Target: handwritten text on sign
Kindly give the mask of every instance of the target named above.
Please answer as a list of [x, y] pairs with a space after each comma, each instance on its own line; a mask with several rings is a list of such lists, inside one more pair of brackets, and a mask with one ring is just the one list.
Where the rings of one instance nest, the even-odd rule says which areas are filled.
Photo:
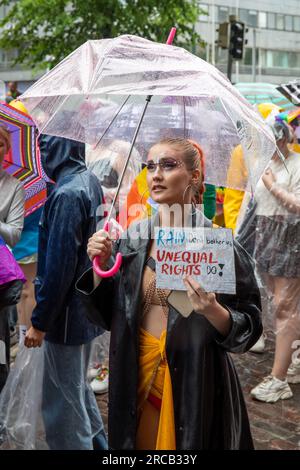
[[236, 283], [232, 232], [228, 229], [196, 228], [184, 228], [177, 227], [173, 228], [155, 228], [156, 257], [156, 282], [158, 288], [177, 290], [186, 290], [183, 279], [187, 274], [191, 276], [200, 283], [205, 290], [209, 292], [235, 294], [236, 292]]

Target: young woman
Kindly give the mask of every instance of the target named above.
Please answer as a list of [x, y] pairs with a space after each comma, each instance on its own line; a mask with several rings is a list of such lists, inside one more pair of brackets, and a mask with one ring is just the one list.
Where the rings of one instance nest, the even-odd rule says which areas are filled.
[[[23, 226], [24, 214], [24, 190], [22, 184], [16, 179], [10, 175], [1, 167], [5, 156], [10, 149], [10, 132], [4, 127], [0, 125], [0, 236], [11, 249], [17, 243], [21, 236]], [[5, 307], [0, 312], [0, 392], [4, 385], [9, 371], [10, 337], [10, 330], [9, 323], [10, 307]]]
[[[185, 139], [164, 139], [150, 149], [147, 162], [147, 180], [152, 199], [160, 205], [158, 215], [148, 223], [146, 219], [129, 227], [126, 237], [119, 240], [114, 248], [123, 254], [123, 262], [119, 273], [113, 278], [98, 279], [90, 269], [78, 282], [78, 288], [88, 301], [92, 300], [94, 310], [90, 309], [90, 319], [111, 330], [109, 404], [109, 446], [114, 449], [247, 449], [253, 447], [243, 396], [231, 357], [227, 352], [245, 352], [256, 342], [261, 333], [260, 299], [251, 264], [247, 255], [239, 245], [235, 244], [236, 295], [217, 295], [205, 292], [197, 282], [189, 276], [185, 280], [186, 289], [194, 310], [188, 318], [183, 317], [167, 300], [170, 291], [157, 289], [155, 283], [155, 253], [151, 232], [155, 224], [162, 226], [170, 224], [183, 226], [186, 221], [180, 216], [169, 221], [169, 207], [175, 204], [182, 208], [186, 204], [191, 204], [193, 196], [203, 190], [203, 158], [201, 148]], [[101, 230], [89, 239], [88, 254], [91, 260], [96, 256], [100, 256], [102, 268], [106, 268], [113, 250], [109, 234]], [[192, 209], [191, 213], [193, 224], [210, 227], [212, 223]]]
[[288, 374], [288, 369], [300, 337], [300, 306], [299, 302], [300, 290], [300, 265], [299, 261], [300, 239], [300, 154], [289, 151], [288, 144], [293, 140], [289, 128], [284, 122], [278, 122], [272, 127], [278, 147], [285, 159], [285, 166], [277, 154], [274, 157], [258, 185], [255, 193], [257, 222], [254, 256], [256, 260], [258, 269], [266, 286], [273, 308], [276, 338], [275, 355], [272, 371], [264, 380], [251, 391], [251, 395], [260, 401], [271, 402], [291, 398], [293, 395], [287, 380], [291, 375], [291, 381], [300, 383], [300, 372]]
[[7, 173], [2, 167], [5, 155], [9, 152], [11, 146], [10, 141], [10, 132], [4, 127], [0, 125], [0, 195], [0, 234], [8, 246], [12, 248], [20, 239], [24, 220], [24, 190], [22, 185], [18, 180]]

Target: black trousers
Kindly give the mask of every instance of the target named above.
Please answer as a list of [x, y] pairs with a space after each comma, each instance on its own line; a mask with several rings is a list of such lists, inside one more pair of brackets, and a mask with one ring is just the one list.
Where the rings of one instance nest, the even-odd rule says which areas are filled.
[[0, 310], [0, 392], [1, 392], [6, 382], [9, 373], [10, 359], [10, 324], [9, 326], [10, 309], [9, 307], [5, 307]]

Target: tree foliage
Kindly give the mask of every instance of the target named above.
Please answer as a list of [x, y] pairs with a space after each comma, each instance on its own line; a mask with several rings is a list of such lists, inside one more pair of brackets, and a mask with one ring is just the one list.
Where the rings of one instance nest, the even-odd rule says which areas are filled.
[[52, 0], [18, 0], [12, 4], [11, 0], [0, 0], [0, 6], [10, 6], [8, 13], [0, 23], [2, 31], [0, 38], [0, 48], [7, 50], [17, 48], [19, 52], [16, 62], [35, 68], [50, 68], [87, 40], [113, 37], [123, 34], [133, 34], [164, 43], [172, 26], [176, 26], [178, 30], [176, 41], [176, 45], [195, 46], [200, 39], [199, 35], [195, 31], [194, 26], [201, 12], [198, 0]]

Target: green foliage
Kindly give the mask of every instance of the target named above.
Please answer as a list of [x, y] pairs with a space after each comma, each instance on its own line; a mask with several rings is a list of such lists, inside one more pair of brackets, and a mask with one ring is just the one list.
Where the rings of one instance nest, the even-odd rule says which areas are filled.
[[[123, 34], [135, 34], [155, 41], [164, 42], [172, 25], [177, 27], [176, 45], [184, 45], [192, 49], [201, 39], [194, 29], [194, 26], [201, 11], [198, 0], [53, 0], [18, 0], [11, 7], [5, 18], [0, 23], [2, 33], [0, 39], [0, 48], [8, 50], [16, 48], [20, 51], [16, 62], [32, 67], [43, 69], [52, 67], [87, 40], [113, 37]], [[0, 0], [0, 6], [13, 4], [10, 0]]]

